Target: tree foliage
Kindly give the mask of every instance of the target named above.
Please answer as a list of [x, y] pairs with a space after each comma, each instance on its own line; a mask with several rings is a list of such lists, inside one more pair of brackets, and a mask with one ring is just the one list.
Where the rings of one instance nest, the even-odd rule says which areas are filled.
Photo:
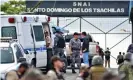
[[5, 2], [5, 3], [1, 5], [1, 11], [6, 13], [7, 14], [18, 14], [25, 11], [26, 9], [25, 1], [23, 0], [11, 0], [7, 2]]

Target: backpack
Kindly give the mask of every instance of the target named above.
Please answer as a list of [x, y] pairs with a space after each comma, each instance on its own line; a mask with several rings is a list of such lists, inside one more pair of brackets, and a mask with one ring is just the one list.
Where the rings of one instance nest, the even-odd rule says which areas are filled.
[[59, 48], [64, 48], [65, 46], [65, 39], [62, 37], [58, 37], [57, 46]]

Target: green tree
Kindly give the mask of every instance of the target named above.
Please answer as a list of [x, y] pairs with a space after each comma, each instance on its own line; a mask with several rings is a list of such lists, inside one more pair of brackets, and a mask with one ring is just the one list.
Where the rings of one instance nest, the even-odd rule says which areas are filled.
[[22, 12], [25, 12], [26, 8], [26, 5], [24, 0], [11, 0], [7, 2], [5, 2], [5, 3], [1, 5], [1, 11], [6, 13], [7, 14], [18, 14]]

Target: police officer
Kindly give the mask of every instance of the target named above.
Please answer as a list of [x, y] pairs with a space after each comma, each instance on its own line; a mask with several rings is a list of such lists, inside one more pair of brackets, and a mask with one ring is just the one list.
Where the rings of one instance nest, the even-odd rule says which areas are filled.
[[121, 78], [121, 80], [132, 80], [133, 78], [133, 66], [132, 68], [133, 64], [131, 64], [132, 60], [131, 58], [133, 54], [129, 53], [128, 52], [125, 56], [124, 63], [123, 63], [118, 67], [118, 71]]
[[75, 70], [75, 62], [76, 62], [78, 67], [80, 67], [81, 61], [80, 56], [81, 46], [81, 42], [79, 38], [79, 34], [76, 32], [75, 32], [72, 39], [70, 41], [69, 45], [71, 53], [72, 61], [71, 68], [72, 66], [72, 73], [76, 73]]
[[54, 40], [54, 55], [56, 55], [60, 57], [63, 57], [64, 53], [65, 44], [65, 40], [62, 34], [64, 33], [59, 29], [57, 29]]
[[54, 55], [59, 56], [62, 60], [64, 62], [64, 66], [62, 70], [65, 74], [66, 73], [67, 63], [67, 62], [64, 52], [65, 44], [65, 40], [62, 34], [64, 33], [59, 29], [57, 29], [56, 32], [54, 40]]
[[92, 62], [92, 67], [90, 69], [90, 80], [101, 80], [102, 75], [107, 71], [105, 67], [103, 65], [103, 60], [101, 56], [97, 55], [93, 57]]

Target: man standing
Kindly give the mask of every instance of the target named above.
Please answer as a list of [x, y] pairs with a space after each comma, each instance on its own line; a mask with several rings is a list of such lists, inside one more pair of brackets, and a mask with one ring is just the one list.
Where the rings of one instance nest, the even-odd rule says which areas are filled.
[[62, 58], [64, 54], [65, 42], [65, 40], [62, 34], [64, 34], [60, 31], [62, 30], [57, 30], [55, 35], [54, 42], [54, 55], [56, 55]]
[[124, 60], [123, 55], [122, 56], [120, 51], [119, 54], [117, 57], [117, 63], [119, 66], [122, 62], [123, 63]]
[[74, 38], [71, 39], [69, 45], [71, 53], [72, 57], [71, 55], [72, 59], [72, 64], [71, 65], [72, 69], [72, 73], [76, 73], [75, 70], [75, 62], [76, 62], [78, 67], [80, 67], [81, 63], [80, 55], [81, 47], [81, 42], [79, 38], [79, 35], [76, 31], [73, 36]]
[[7, 73], [6, 76], [6, 80], [20, 80], [28, 69], [28, 64], [26, 63], [21, 63], [18, 69], [19, 70], [13, 70]]
[[55, 56], [53, 56], [51, 60], [52, 64], [52, 68], [49, 72], [48, 70], [47, 77], [48, 75], [51, 79], [52, 80], [65, 80], [61, 72], [59, 71], [63, 68], [63, 64], [62, 61], [59, 57]]
[[89, 36], [88, 38], [86, 32], [82, 32], [83, 42], [82, 47], [83, 59], [84, 64], [88, 65], [89, 67]]
[[105, 67], [107, 67], [107, 63], [109, 68], [110, 68], [110, 59], [111, 51], [110, 53], [109, 48], [107, 48], [107, 50], [105, 52]]

